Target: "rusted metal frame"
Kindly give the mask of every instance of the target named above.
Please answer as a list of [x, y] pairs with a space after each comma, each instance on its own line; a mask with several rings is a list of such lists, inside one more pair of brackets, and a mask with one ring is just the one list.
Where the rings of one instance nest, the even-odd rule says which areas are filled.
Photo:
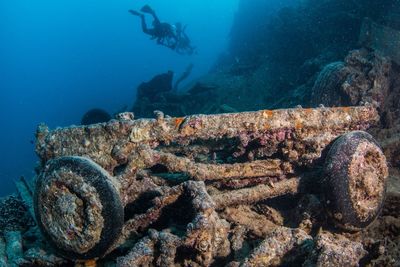
[[209, 181], [213, 181], [229, 179], [242, 179], [268, 176], [275, 177], [284, 175], [284, 172], [281, 167], [281, 160], [277, 159], [260, 160], [246, 163], [224, 164], [212, 164], [196, 163], [184, 157], [179, 157], [169, 153], [155, 152], [159, 158], [159, 163], [164, 165], [172, 172], [183, 172], [189, 174], [194, 180]]
[[301, 178], [296, 177], [281, 181], [270, 185], [264, 184], [258, 185], [253, 187], [240, 189], [236, 190], [232, 190], [225, 192], [213, 195], [211, 196], [216, 204], [217, 209], [222, 209], [231, 206], [239, 205], [244, 204], [253, 204], [260, 201], [279, 196], [287, 194], [295, 194], [299, 192]]
[[[110, 154], [117, 145], [130, 143], [147, 144], [154, 148], [161, 143], [167, 144], [175, 142], [184, 144], [193, 140], [203, 140], [238, 137], [241, 133], [260, 132], [265, 132], [283, 129], [293, 129], [300, 138], [307, 136], [309, 130], [316, 131], [336, 131], [344, 132], [354, 129], [359, 125], [373, 123], [378, 120], [378, 113], [371, 105], [362, 107], [303, 109], [301, 108], [282, 110], [267, 110], [230, 114], [208, 115], [198, 115], [179, 118], [147, 119], [142, 119], [130, 121], [119, 121], [115, 120], [107, 123], [85, 126], [72, 127], [50, 131], [44, 127], [40, 127], [37, 134], [37, 150], [42, 159], [77, 154], [86, 155], [94, 159], [99, 158], [93, 151], [101, 151], [109, 156], [98, 163], [105, 168], [118, 163]], [[92, 148], [100, 143], [105, 147]]]
[[[184, 172], [196, 180], [215, 181], [264, 177], [269, 174], [273, 177], [285, 175], [285, 171], [280, 160], [257, 160], [245, 163], [223, 164], [213, 164], [199, 163], [184, 157], [179, 157], [171, 153], [163, 152], [162, 148], [172, 143], [185, 146], [200, 140], [219, 140], [239, 137], [251, 133], [269, 134], [275, 131], [283, 131], [284, 135], [278, 137], [278, 142], [285, 141], [287, 131], [293, 131], [294, 135], [290, 136], [293, 142], [301, 142], [308, 140], [319, 147], [308, 151], [306, 146], [299, 151], [310, 162], [320, 156], [320, 150], [341, 133], [356, 129], [365, 129], [368, 125], [377, 121], [378, 117], [376, 110], [369, 106], [363, 107], [341, 108], [298, 109], [250, 112], [233, 114], [188, 116], [183, 118], [165, 118], [159, 114], [158, 119], [128, 120], [122, 120], [85, 127], [74, 127], [48, 132], [45, 128], [38, 131], [38, 152], [44, 163], [50, 159], [66, 156], [84, 156], [90, 158], [112, 175], [102, 175], [114, 185], [118, 192], [116, 198], [121, 198], [123, 207], [134, 200], [141, 190], [161, 190], [162, 196], [154, 199], [154, 206], [145, 213], [137, 216], [125, 223], [120, 240], [115, 244], [119, 244], [130, 234], [141, 226], [146, 227], [159, 217], [163, 207], [175, 201], [180, 193], [164, 191], [163, 186], [149, 175], [147, 180], [135, 179], [145, 170], [157, 164], [164, 164], [170, 172]], [[283, 179], [273, 185], [262, 185], [212, 195], [217, 209], [221, 209], [229, 205], [248, 204], [279, 195], [298, 192], [300, 178]], [[126, 165], [123, 174], [115, 176], [115, 167]], [[312, 139], [322, 137], [322, 131], [327, 134], [321, 142]]]

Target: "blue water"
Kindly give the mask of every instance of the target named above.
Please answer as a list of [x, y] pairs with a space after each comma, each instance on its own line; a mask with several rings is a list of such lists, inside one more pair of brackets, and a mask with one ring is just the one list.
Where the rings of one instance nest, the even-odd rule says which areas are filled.
[[[115, 1], [93, 0], [1, 0], [0, 5], [0, 179], [1, 183], [0, 195], [5, 195], [14, 190], [13, 180], [21, 176], [32, 177], [37, 159], [34, 150], [34, 132], [39, 123], [44, 122], [52, 128], [79, 123], [82, 116], [87, 110], [96, 107], [105, 109], [111, 114], [120, 110], [125, 106], [132, 107], [135, 99], [135, 90], [141, 82], [149, 80], [155, 75], [171, 70], [179, 75], [191, 62], [195, 65], [189, 81], [205, 74], [216, 61], [219, 55], [227, 49], [229, 42], [229, 33], [240, 0], [167, 0], [130, 1], [124, 0]], [[141, 31], [139, 18], [128, 13], [129, 8], [139, 10], [145, 3], [153, 7], [162, 21], [173, 23], [180, 22], [188, 25], [187, 32], [199, 52], [195, 56], [182, 56], [169, 49], [158, 45]], [[271, 7], [275, 8], [286, 2], [293, 2], [297, 0], [276, 1], [254, 0], [254, 9]]]
[[[207, 72], [227, 43], [229, 31], [234, 13], [237, 7], [237, 0], [200, 0], [184, 1], [176, 0], [132, 1], [76, 0], [61, 1], [2, 0], [0, 4], [0, 142], [0, 173], [1, 181], [0, 196], [13, 190], [13, 181], [21, 175], [32, 176], [36, 160], [33, 143], [36, 126], [43, 121], [51, 127], [78, 124], [84, 112], [93, 107], [100, 107], [111, 113], [116, 112], [125, 106], [132, 107], [134, 100], [136, 87], [140, 82], [148, 80], [154, 75], [172, 70], [180, 74], [190, 62], [195, 65], [191, 78], [195, 78]], [[127, 13], [129, 9], [140, 9], [143, 4], [149, 4], [155, 9], [161, 20], [173, 23], [180, 21], [188, 25], [187, 32], [198, 49], [198, 55], [182, 56], [168, 49], [157, 45], [141, 32], [139, 19]]]

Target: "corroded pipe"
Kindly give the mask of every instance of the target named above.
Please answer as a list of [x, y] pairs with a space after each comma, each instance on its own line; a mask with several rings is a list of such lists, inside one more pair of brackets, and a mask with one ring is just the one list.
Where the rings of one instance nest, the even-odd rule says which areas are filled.
[[[230, 152], [233, 158], [244, 155], [253, 162], [234, 166], [198, 165], [194, 168], [182, 167], [192, 173], [197, 172], [201, 177], [194, 175], [194, 179], [206, 180], [237, 176], [244, 178], [248, 177], [249, 170], [244, 177], [238, 170], [250, 169], [252, 176], [258, 176], [256, 170], [265, 171], [265, 176], [280, 176], [293, 173], [293, 167], [305, 165], [311, 165], [321, 157], [322, 150], [339, 135], [354, 130], [364, 130], [371, 124], [375, 124], [379, 119], [377, 112], [372, 106], [335, 108], [267, 110], [231, 114], [209, 115], [197, 115], [178, 118], [166, 118], [159, 112], [157, 119], [142, 119], [138, 120], [126, 119], [115, 120], [105, 123], [86, 126], [75, 126], [49, 131], [47, 127], [39, 126], [37, 134], [37, 152], [44, 165], [48, 160], [64, 156], [85, 156], [97, 163], [111, 175], [116, 177], [119, 185], [116, 185], [125, 205], [132, 199], [125, 192], [132, 183], [132, 177], [141, 169], [149, 168], [158, 163], [168, 164], [170, 171], [181, 168], [179, 165], [194, 165], [187, 160], [192, 155], [203, 155], [206, 159], [222, 151], [232, 150], [227, 144], [235, 143], [237, 150]], [[252, 160], [268, 158], [272, 154], [280, 154], [286, 161], [277, 164], [277, 159], [268, 159], [258, 164]], [[168, 151], [175, 147], [174, 154], [161, 154], [164, 150]], [[134, 116], [120, 116], [120, 118], [131, 118]], [[175, 157], [183, 153], [185, 157]], [[193, 147], [192, 151], [187, 152], [189, 147]], [[219, 171], [218, 175], [213, 171]]]
[[109, 172], [126, 160], [130, 153], [135, 151], [137, 145], [147, 144], [152, 148], [160, 147], [173, 143], [180, 145], [186, 145], [195, 140], [219, 140], [223, 138], [237, 138], [247, 134], [265, 134], [266, 139], [275, 139], [279, 142], [285, 141], [288, 136], [296, 140], [311, 140], [317, 137], [323, 137], [328, 140], [321, 140], [322, 144], [329, 142], [339, 135], [352, 130], [365, 130], [369, 125], [377, 123], [379, 119], [377, 111], [371, 105], [361, 107], [329, 108], [305, 109], [301, 108], [237, 113], [212, 115], [198, 115], [175, 118], [167, 118], [160, 114], [157, 119], [115, 120], [105, 123], [86, 126], [75, 126], [49, 131], [47, 127], [43, 125], [38, 127], [36, 149], [39, 156], [44, 162], [50, 159], [63, 156], [85, 155], [93, 160]]
[[244, 204], [253, 204], [260, 201], [271, 198], [288, 194], [295, 194], [299, 192], [300, 184], [300, 178], [291, 178], [277, 183], [272, 185], [266, 185], [262, 184], [254, 187], [241, 189], [230, 192], [221, 193], [221, 194], [212, 195], [213, 199], [216, 203], [217, 209], [222, 209], [226, 207]]

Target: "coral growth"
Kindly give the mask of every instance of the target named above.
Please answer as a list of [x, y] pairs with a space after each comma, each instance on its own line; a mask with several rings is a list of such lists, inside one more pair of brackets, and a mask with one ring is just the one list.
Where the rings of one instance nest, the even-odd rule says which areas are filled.
[[23, 201], [17, 196], [12, 195], [7, 197], [0, 200], [0, 233], [6, 231], [21, 231], [26, 230], [29, 226], [33, 224], [33, 222]]

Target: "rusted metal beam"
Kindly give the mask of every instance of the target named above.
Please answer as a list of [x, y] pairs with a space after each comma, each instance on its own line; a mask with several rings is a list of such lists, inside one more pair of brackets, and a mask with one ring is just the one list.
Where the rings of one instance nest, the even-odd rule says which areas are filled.
[[[361, 107], [329, 108], [305, 109], [301, 108], [225, 114], [211, 115], [198, 115], [176, 118], [160, 116], [156, 119], [120, 120], [113, 120], [107, 123], [84, 126], [75, 126], [57, 129], [50, 131], [44, 124], [38, 128], [36, 148], [39, 156], [44, 162], [52, 158], [64, 156], [84, 156], [89, 157], [108, 171], [112, 172], [116, 166], [128, 160], [130, 154], [140, 145], [146, 144], [153, 148], [159, 148], [174, 143], [185, 146], [197, 140], [216, 140], [248, 137], [259, 134], [259, 139], [266, 142], [273, 141], [281, 143], [288, 139], [293, 140], [301, 140], [318, 141], [320, 146], [325, 145], [341, 134], [353, 130], [364, 130], [370, 125], [378, 122], [379, 118], [377, 111], [371, 106]], [[307, 157], [314, 157], [310, 153]]]
[[218, 209], [222, 209], [226, 207], [238, 205], [249, 204], [253, 204], [260, 201], [271, 198], [288, 194], [294, 194], [298, 193], [300, 186], [300, 178], [292, 178], [270, 185], [266, 185], [262, 184], [254, 187], [235, 190], [225, 192], [220, 194], [212, 195], [212, 197], [215, 202]]

